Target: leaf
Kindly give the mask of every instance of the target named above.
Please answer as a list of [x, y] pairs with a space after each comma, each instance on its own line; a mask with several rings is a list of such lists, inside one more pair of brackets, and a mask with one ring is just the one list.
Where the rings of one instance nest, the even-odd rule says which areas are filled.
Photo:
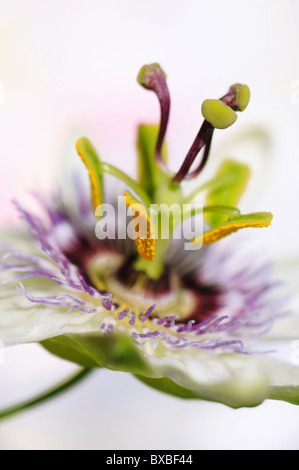
[[292, 404], [299, 405], [299, 386], [293, 386], [289, 385], [291, 386], [272, 386], [270, 387], [270, 391], [269, 398], [275, 400], [279, 400], [288, 402]]

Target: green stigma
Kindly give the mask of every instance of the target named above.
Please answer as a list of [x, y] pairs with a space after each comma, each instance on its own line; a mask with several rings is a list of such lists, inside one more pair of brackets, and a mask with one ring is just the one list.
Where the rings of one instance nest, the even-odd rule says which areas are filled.
[[202, 104], [201, 111], [203, 116], [214, 128], [221, 129], [225, 129], [231, 126], [237, 120], [237, 115], [233, 109], [220, 100], [212, 99], [206, 99]]
[[240, 84], [236, 84], [235, 86], [234, 84], [236, 96], [236, 105], [240, 111], [244, 111], [248, 105], [250, 98], [250, 90], [248, 86], [246, 85]]
[[137, 82], [142, 86], [148, 89], [152, 89], [153, 87], [153, 81], [157, 80], [158, 77], [163, 79], [164, 80], [166, 79], [166, 75], [158, 63], [152, 63], [154, 64], [150, 64], [142, 66], [137, 76]]

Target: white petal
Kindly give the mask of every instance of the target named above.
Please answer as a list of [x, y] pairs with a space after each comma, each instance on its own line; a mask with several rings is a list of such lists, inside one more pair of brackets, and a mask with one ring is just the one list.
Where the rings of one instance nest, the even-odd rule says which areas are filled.
[[285, 282], [286, 286], [283, 293], [288, 297], [286, 304], [286, 315], [281, 318], [276, 320], [271, 330], [265, 337], [265, 339], [275, 340], [294, 339], [299, 339], [299, 259], [295, 257], [294, 259], [283, 260], [276, 265], [278, 278]]
[[[70, 294], [82, 301], [88, 302], [88, 308], [97, 307], [97, 313], [88, 313], [75, 310], [68, 312], [69, 307], [53, 307], [31, 302], [25, 295], [17, 290], [19, 282], [11, 282], [0, 286], [0, 341], [6, 345], [35, 342], [59, 335], [94, 332], [99, 330], [103, 317], [107, 312], [101, 305], [101, 301], [89, 295], [71, 288], [66, 288], [46, 279], [35, 278], [22, 281], [27, 291], [34, 296], [57, 296], [65, 294]], [[55, 271], [55, 264], [35, 246], [25, 235], [19, 236], [17, 232], [6, 230], [1, 233], [1, 243], [12, 243], [14, 250], [26, 254], [37, 255]], [[13, 276], [15, 272], [1, 272], [0, 280]]]
[[[99, 330], [103, 316], [107, 314], [103, 308], [99, 308], [97, 313], [87, 313], [74, 310], [68, 313], [68, 307], [54, 307], [35, 304], [31, 302], [22, 294], [12, 287], [2, 286], [0, 298], [0, 341], [7, 345], [42, 341], [42, 340], [56, 336], [66, 334], [82, 334], [97, 331]], [[44, 287], [49, 295], [53, 289], [51, 282], [45, 282]]]
[[255, 406], [271, 396], [272, 386], [287, 387], [299, 385], [299, 367], [289, 365], [261, 355], [227, 354], [216, 354], [192, 348], [177, 351], [164, 348], [157, 356], [153, 350], [148, 345], [146, 350], [148, 362], [155, 371], [158, 377], [168, 377], [179, 385], [195, 392], [207, 399], [218, 401], [234, 407], [245, 406]]

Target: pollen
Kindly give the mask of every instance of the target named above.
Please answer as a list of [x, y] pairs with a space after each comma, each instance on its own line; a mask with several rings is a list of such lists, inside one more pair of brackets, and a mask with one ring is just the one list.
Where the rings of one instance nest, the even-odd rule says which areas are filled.
[[251, 219], [243, 220], [232, 220], [225, 223], [217, 227], [206, 232], [200, 237], [196, 238], [192, 243], [199, 244], [208, 245], [213, 243], [241, 229], [246, 228], [257, 228], [268, 227], [271, 223], [272, 218], [272, 214], [269, 214], [268, 217], [264, 217], [263, 219], [249, 220]]
[[77, 141], [76, 145], [76, 149], [78, 154], [87, 168], [91, 187], [91, 200], [94, 211], [96, 211], [96, 209], [102, 202], [102, 183], [99, 176], [98, 161], [97, 157], [93, 148], [89, 141], [85, 138], [82, 138]]
[[156, 243], [155, 238], [155, 231], [153, 225], [147, 212], [145, 207], [138, 201], [127, 191], [125, 191], [125, 200], [128, 207], [132, 210], [133, 216], [132, 236], [133, 236], [138, 254], [143, 258], [152, 262], [155, 258], [155, 247]]

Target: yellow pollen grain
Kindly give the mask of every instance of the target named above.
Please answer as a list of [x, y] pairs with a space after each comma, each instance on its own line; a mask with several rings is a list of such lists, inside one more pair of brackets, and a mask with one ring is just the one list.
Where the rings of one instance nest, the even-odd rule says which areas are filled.
[[105, 290], [105, 286], [104, 282], [100, 281], [99, 281], [96, 286], [99, 291], [103, 291]]
[[204, 245], [208, 245], [213, 243], [229, 235], [234, 232], [238, 231], [239, 229], [246, 228], [260, 228], [269, 226], [271, 222], [269, 221], [265, 222], [261, 221], [248, 221], [244, 222], [237, 222], [223, 225], [209, 231], [205, 233], [199, 238], [195, 239], [193, 243], [197, 243], [201, 242]]
[[77, 144], [77, 150], [78, 154], [82, 160], [86, 167], [88, 171], [91, 187], [91, 198], [94, 211], [95, 211], [97, 207], [101, 204], [101, 200], [100, 189], [98, 183], [98, 181], [91, 163], [87, 158], [85, 154], [81, 151], [80, 145]]
[[153, 261], [155, 257], [155, 236], [154, 229], [145, 208], [142, 204], [137, 203], [131, 199], [127, 192], [125, 192], [125, 199], [127, 206], [133, 210], [133, 218], [135, 221], [138, 216], [138, 221], [142, 223], [141, 232], [144, 233], [146, 232], [146, 237], [142, 238], [133, 233], [133, 235], [137, 251], [141, 257], [149, 261]]

